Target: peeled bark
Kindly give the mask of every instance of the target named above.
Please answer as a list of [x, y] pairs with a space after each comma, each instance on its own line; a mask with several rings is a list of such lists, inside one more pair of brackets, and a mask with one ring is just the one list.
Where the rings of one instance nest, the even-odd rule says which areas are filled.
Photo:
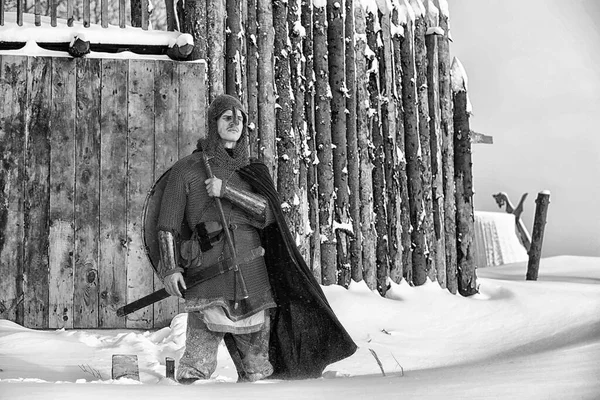
[[258, 57], [257, 77], [258, 79], [258, 106], [259, 146], [258, 151], [259, 157], [267, 166], [275, 182], [277, 182], [277, 169], [275, 139], [275, 118], [276, 97], [274, 85], [274, 74], [273, 70], [274, 60], [273, 50], [274, 44], [272, 1], [268, 0], [258, 0], [257, 5], [257, 18], [260, 29], [257, 35]]
[[362, 275], [368, 287], [373, 291], [376, 287], [376, 237], [373, 208], [373, 191], [372, 174], [373, 166], [371, 154], [370, 125], [369, 114], [370, 108], [368, 88], [369, 82], [369, 77], [367, 65], [368, 59], [366, 53], [366, 24], [365, 11], [360, 2], [356, 2], [354, 10], [356, 37], [356, 67], [357, 83], [356, 87], [357, 99], [357, 141], [360, 163], [359, 171], [360, 219], [360, 233], [362, 241]]
[[[452, 99], [452, 95], [450, 83], [450, 68], [449, 33], [448, 15], [442, 11], [440, 18], [440, 28], [444, 31], [444, 35], [438, 39], [439, 65], [440, 118], [442, 142], [442, 163], [444, 210], [444, 223], [446, 266], [446, 274], [447, 288], [451, 293], [456, 294], [458, 289], [457, 274], [456, 222], [455, 184], [454, 179], [454, 148], [453, 141], [454, 133]], [[436, 4], [441, 10], [440, 2], [436, 0]]]
[[314, 68], [316, 77], [315, 94], [315, 114], [316, 146], [318, 162], [317, 167], [318, 174], [317, 179], [318, 184], [321, 258], [322, 276], [322, 284], [328, 285], [337, 283], [336, 246], [333, 224], [334, 212], [334, 189], [333, 160], [331, 136], [331, 108], [330, 104], [331, 94], [329, 83], [327, 40], [327, 24], [325, 7], [317, 7], [313, 5]]
[[[406, 279], [418, 286], [424, 284], [428, 276], [429, 252], [425, 235], [424, 212], [424, 201], [423, 184], [420, 171], [424, 168], [421, 153], [421, 144], [419, 138], [419, 119], [417, 105], [418, 100], [417, 96], [416, 79], [415, 58], [413, 46], [414, 36], [412, 30], [412, 21], [408, 20], [404, 28], [404, 37], [401, 44], [401, 57], [403, 73], [402, 78], [402, 99], [404, 110], [405, 143], [409, 197], [410, 218], [412, 227], [411, 234], [412, 244], [412, 268]], [[411, 6], [405, 1], [405, 6]]]
[[418, 129], [421, 146], [422, 169], [421, 172], [423, 184], [424, 218], [424, 228], [429, 254], [427, 254], [425, 271], [431, 280], [436, 280], [435, 263], [435, 237], [433, 225], [432, 182], [431, 157], [431, 150], [429, 126], [429, 109], [428, 92], [427, 69], [427, 54], [425, 42], [426, 22], [423, 14], [424, 10], [421, 0], [411, 0], [411, 4], [415, 10], [416, 17], [414, 28], [414, 45], [416, 76], [416, 82], [418, 97]]
[[345, 51], [343, 9], [338, 0], [327, 0], [327, 6], [328, 26], [327, 33], [328, 51], [329, 83], [332, 95], [331, 102], [331, 127], [335, 201], [334, 212], [334, 222], [337, 226], [335, 230], [337, 257], [337, 272], [338, 276], [337, 283], [347, 287], [350, 282], [350, 264], [348, 250], [349, 228], [350, 224], [347, 167], [346, 108], [345, 59]]
[[402, 73], [401, 47], [402, 37], [399, 30], [398, 24], [399, 17], [397, 7], [392, 12], [392, 23], [397, 29], [392, 38], [394, 59], [395, 77], [394, 100], [397, 106], [396, 125], [396, 145], [398, 152], [396, 164], [400, 204], [399, 218], [401, 230], [400, 234], [402, 257], [402, 276], [398, 277], [391, 273], [391, 279], [398, 283], [403, 278], [407, 277], [408, 272], [412, 270], [412, 249], [410, 212], [409, 203], [408, 180], [407, 176], [405, 150], [405, 143], [404, 112], [402, 100]]
[[461, 295], [468, 296], [477, 293], [476, 274], [476, 268], [474, 256], [474, 225], [473, 186], [471, 147], [468, 100], [465, 81], [464, 71], [458, 60], [454, 58], [452, 68], [452, 80], [454, 112], [454, 149], [456, 196], [457, 267], [458, 283], [458, 290]]
[[[385, 156], [384, 170], [387, 200], [387, 228], [389, 263], [389, 269], [388, 274], [392, 280], [398, 283], [403, 277], [401, 234], [402, 230], [400, 212], [401, 208], [400, 185], [398, 173], [398, 151], [396, 141], [397, 125], [397, 113], [394, 81], [395, 81], [391, 25], [391, 9], [386, 9], [381, 16], [381, 30], [383, 46], [379, 50], [380, 70], [380, 79], [382, 91], [381, 117], [382, 123], [382, 132]], [[380, 282], [385, 278], [381, 273]]]
[[346, 103], [347, 117], [346, 121], [348, 177], [348, 186], [351, 193], [349, 207], [350, 218], [352, 223], [353, 235], [350, 239], [348, 252], [350, 260], [351, 279], [357, 282], [362, 281], [362, 240], [360, 214], [360, 163], [357, 130], [357, 78], [355, 61], [356, 57], [355, 49], [354, 0], [346, 0], [345, 5], [345, 57], [347, 94]]
[[442, 162], [442, 137], [440, 125], [439, 69], [438, 50], [438, 35], [435, 31], [438, 26], [439, 13], [429, 0], [428, 5], [428, 32], [426, 36], [427, 56], [427, 70], [429, 113], [429, 126], [431, 153], [433, 224], [434, 232], [434, 261], [437, 281], [441, 287], [446, 288], [446, 269], [444, 223], [444, 204]]
[[386, 200], [384, 162], [385, 158], [381, 120], [381, 113], [379, 79], [378, 61], [375, 56], [378, 52], [378, 39], [375, 27], [377, 16], [367, 11], [366, 20], [367, 43], [374, 54], [370, 61], [369, 76], [369, 84], [368, 88], [371, 106], [370, 112], [371, 116], [371, 124], [370, 129], [373, 148], [373, 204], [375, 216], [375, 226], [377, 235], [376, 254], [376, 272], [377, 290], [384, 296], [386, 289], [386, 282], [389, 265], [387, 239], [387, 227]]

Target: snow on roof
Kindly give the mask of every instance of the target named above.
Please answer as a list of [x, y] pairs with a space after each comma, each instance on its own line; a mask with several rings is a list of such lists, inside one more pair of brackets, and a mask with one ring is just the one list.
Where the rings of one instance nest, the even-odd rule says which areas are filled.
[[81, 21], [74, 21], [73, 26], [68, 28], [66, 19], [58, 19], [56, 28], [50, 25], [50, 17], [41, 16], [42, 26], [34, 26], [34, 14], [23, 14], [23, 26], [18, 26], [16, 22], [16, 12], [6, 12], [4, 26], [0, 26], [0, 42], [27, 42], [32, 41], [40, 43], [61, 43], [70, 42], [76, 35], [93, 44], [128, 45], [155, 46], [168, 46], [174, 43], [181, 32], [156, 31], [128, 26], [124, 28], [114, 25], [109, 25], [108, 28], [103, 28], [99, 25], [93, 24], [88, 28], [84, 27]]

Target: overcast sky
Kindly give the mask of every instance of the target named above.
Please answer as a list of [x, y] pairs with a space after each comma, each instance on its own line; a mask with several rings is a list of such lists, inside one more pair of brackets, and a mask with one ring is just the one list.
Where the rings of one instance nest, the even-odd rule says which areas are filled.
[[461, 59], [469, 79], [469, 92], [474, 114], [471, 119], [471, 129], [494, 136], [494, 145], [474, 145], [475, 210], [498, 211], [491, 194], [505, 190], [516, 205], [522, 193], [529, 192], [523, 219], [531, 233], [537, 193], [545, 189], [552, 191], [545, 236], [543, 254], [547, 256], [566, 254], [600, 256], [600, 106], [600, 0], [449, 0], [453, 55]]

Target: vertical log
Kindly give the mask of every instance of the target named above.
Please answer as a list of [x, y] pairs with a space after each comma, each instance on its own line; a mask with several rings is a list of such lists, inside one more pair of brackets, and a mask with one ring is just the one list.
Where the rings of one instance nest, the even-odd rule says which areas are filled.
[[[130, 0], [131, 25], [133, 27], [141, 27], [142, 23], [142, 0]], [[89, 4], [89, 0], [85, 0], [83, 1], [88, 1]]]
[[[208, 45], [207, 14], [207, 2], [203, 1], [187, 1], [184, 6], [184, 16], [183, 21], [180, 20], [179, 23], [182, 28], [182, 32], [191, 34], [194, 40], [194, 48], [192, 52], [189, 56], [189, 60], [207, 59]], [[177, 2], [178, 8], [180, 3]]]
[[209, 103], [218, 95], [225, 93], [225, 45], [226, 41], [225, 32], [226, 8], [225, 0], [214, 0], [207, 3], [207, 37], [210, 38], [210, 44], [207, 48], [208, 74], [209, 86]]
[[337, 257], [337, 283], [347, 287], [350, 282], [350, 263], [348, 251], [348, 241], [353, 232], [349, 212], [349, 203], [347, 161], [346, 100], [347, 91], [345, 79], [345, 44], [343, 15], [344, 11], [343, 1], [327, 0], [327, 32], [328, 54], [329, 84], [332, 96], [331, 101], [331, 120], [332, 152], [334, 183], [334, 196], [335, 200], [334, 211], [335, 236]]
[[27, 103], [29, 108], [26, 121], [25, 140], [25, 174], [24, 217], [24, 238], [23, 242], [24, 252], [23, 266], [24, 316], [24, 326], [34, 328], [48, 328], [48, 304], [49, 300], [48, 285], [48, 275], [49, 197], [50, 145], [49, 141], [51, 100], [50, 96], [51, 70], [51, 59], [47, 57], [28, 57]]
[[[154, 290], [154, 274], [148, 263], [144, 248], [141, 228], [143, 212], [143, 206], [147, 192], [154, 182], [153, 175], [154, 163], [153, 159], [154, 151], [154, 75], [154, 62], [147, 60], [130, 60], [129, 65], [128, 88], [129, 92], [128, 111], [128, 150], [129, 154], [127, 171], [128, 177], [128, 208], [129, 212], [127, 222], [127, 285], [128, 289], [127, 296], [129, 300], [140, 298]], [[153, 307], [148, 307], [127, 316], [127, 328], [153, 328]]]
[[356, 86], [357, 108], [357, 141], [360, 163], [359, 169], [360, 225], [360, 233], [362, 241], [362, 276], [369, 288], [373, 290], [376, 288], [376, 237], [373, 207], [373, 186], [372, 175], [373, 167], [371, 151], [372, 145], [370, 138], [371, 110], [368, 90], [369, 86], [368, 60], [365, 10], [361, 2], [357, 1], [354, 8], [356, 39], [356, 68], [357, 82]]
[[449, 47], [449, 17], [447, 0], [435, 0], [435, 4], [440, 11], [440, 27], [444, 32], [443, 36], [438, 38], [439, 68], [440, 119], [442, 143], [442, 165], [444, 212], [444, 223], [447, 289], [455, 295], [458, 289], [457, 272], [456, 225], [456, 213], [454, 167], [454, 146], [453, 142], [454, 134], [452, 96], [450, 78], [451, 61]]
[[429, 249], [425, 234], [425, 197], [421, 172], [425, 167], [423, 163], [421, 144], [419, 137], [419, 112], [418, 107], [419, 101], [416, 84], [417, 80], [414, 47], [414, 12], [407, 0], [404, 0], [399, 9], [400, 17], [404, 26], [404, 38], [401, 44], [402, 76], [402, 99], [404, 110], [405, 143], [409, 197], [410, 217], [412, 228], [412, 270], [408, 275], [408, 280], [417, 286], [424, 284], [428, 276], [431, 263], [429, 256]]
[[73, 327], [78, 328], [93, 328], [98, 327], [98, 306], [99, 302], [98, 271], [99, 197], [100, 145], [100, 59], [77, 58], [76, 62], [77, 68], [77, 80], [76, 84], [77, 96], [76, 156], [75, 205], [75, 241], [74, 300], [75, 310]]
[[406, 278], [408, 272], [412, 270], [412, 247], [408, 184], [408, 180], [406, 167], [405, 144], [404, 112], [403, 108], [402, 97], [403, 90], [402, 83], [402, 71], [401, 48], [403, 29], [399, 24], [399, 3], [395, 1], [392, 13], [392, 35], [395, 76], [394, 81], [394, 100], [396, 104], [396, 150], [397, 148], [396, 165], [397, 183], [399, 187], [400, 211], [399, 209], [400, 238], [402, 257], [402, 277], [392, 273], [390, 278], [398, 284], [402, 278]]
[[244, 34], [244, 30], [242, 26], [242, 0], [227, 0], [226, 7], [227, 7], [226, 18], [226, 60], [225, 64], [226, 70], [226, 93], [233, 95], [239, 99], [243, 105], [247, 103], [245, 83], [244, 78], [245, 72], [243, 66], [246, 57], [244, 45], [246, 40]]
[[23, 24], [23, 16], [24, 6], [23, 4], [24, 0], [16, 0], [17, 10], [17, 22], [18, 26], [22, 26]]
[[427, 76], [427, 53], [425, 41], [425, 34], [427, 29], [425, 17], [425, 9], [422, 0], [410, 0], [410, 3], [415, 13], [414, 32], [414, 46], [416, 77], [416, 83], [418, 98], [418, 126], [419, 138], [421, 145], [422, 168], [421, 172], [423, 184], [424, 218], [424, 227], [428, 250], [426, 270], [427, 276], [432, 280], [436, 280], [435, 249], [435, 235], [433, 225], [433, 220], [431, 152], [429, 125], [430, 118], [429, 113], [428, 87]]
[[337, 283], [335, 234], [333, 226], [334, 212], [334, 189], [333, 160], [331, 136], [331, 89], [329, 85], [327, 38], [326, 4], [317, 4], [313, 2], [314, 67], [316, 77], [315, 92], [315, 120], [317, 163], [317, 181], [318, 185], [321, 259], [322, 275], [322, 284], [329, 285]]
[[0, 105], [0, 155], [2, 163], [0, 165], [0, 268], [3, 277], [0, 281], [0, 318], [23, 324], [23, 240], [24, 211], [23, 205], [25, 173], [24, 169], [25, 149], [23, 138], [25, 130], [27, 75], [27, 57], [0, 55], [0, 97], [4, 99]]
[[[121, 28], [125, 28], [127, 23], [126, 18], [126, 0], [119, 0], [119, 27]], [[73, 6], [73, 4], [72, 6], [74, 0], [67, 0], [68, 4], [67, 8], [70, 9], [70, 14], [68, 10], [67, 14], [68, 22], [69, 26], [72, 26]], [[133, 27], [133, 22], [132, 25]]]
[[[108, 7], [109, 1], [107, 0], [101, 0], [101, 26], [104, 28], [108, 28], [109, 20], [108, 11]], [[57, 0], [51, 0], [55, 3], [56, 3]]]
[[353, 234], [350, 238], [348, 252], [350, 263], [350, 278], [356, 282], [362, 281], [362, 239], [360, 217], [360, 162], [358, 145], [357, 122], [357, 84], [356, 61], [355, 19], [354, 12], [355, 0], [345, 0], [345, 28], [344, 32], [345, 44], [345, 63], [347, 96], [346, 97], [346, 111], [347, 115], [346, 122], [347, 150], [348, 189], [351, 194], [349, 198], [349, 215], [352, 225]]
[[441, 32], [439, 25], [439, 11], [434, 5], [431, 0], [427, 0], [426, 6], [427, 12], [427, 33], [426, 37], [427, 59], [427, 69], [429, 116], [429, 125], [431, 157], [432, 191], [433, 244], [435, 249], [433, 256], [437, 282], [443, 288], [447, 288], [444, 224], [444, 205], [442, 159], [442, 137], [440, 123], [441, 118], [439, 88], [439, 77], [438, 38]]
[[4, 1], [0, 1], [0, 26], [4, 26], [4, 19], [5, 21], [4, 12]]
[[394, 281], [399, 283], [403, 275], [401, 235], [402, 231], [401, 220], [401, 205], [400, 186], [398, 170], [399, 165], [397, 141], [397, 115], [395, 87], [396, 75], [395, 77], [392, 37], [391, 8], [386, 4], [384, 8], [380, 7], [382, 45], [379, 50], [380, 68], [380, 84], [383, 92], [381, 97], [382, 101], [381, 110], [383, 144], [385, 155], [384, 169], [386, 188], [387, 229], [389, 262], [389, 270], [387, 274]]
[[301, 11], [300, 0], [293, 0], [288, 3], [288, 13], [287, 17], [290, 41], [290, 77], [293, 102], [292, 117], [292, 129], [294, 133], [294, 143], [298, 159], [295, 161], [297, 189], [297, 199], [293, 200], [298, 203], [298, 222], [295, 228], [298, 247], [305, 260], [310, 261], [310, 245], [308, 236], [310, 231], [309, 210], [307, 187], [307, 166], [305, 159], [308, 150], [307, 135], [307, 124], [305, 120], [305, 94], [306, 88], [304, 70], [305, 65], [302, 42], [306, 34], [306, 29], [302, 25], [300, 19]]
[[536, 205], [532, 235], [531, 245], [528, 254], [528, 263], [526, 276], [526, 280], [537, 280], [538, 276], [540, 260], [541, 259], [543, 242], [545, 226], [547, 218], [547, 212], [550, 201], [550, 192], [546, 190], [539, 193], [536, 200]]
[[76, 81], [76, 61], [62, 57], [54, 57], [52, 61], [52, 77], [51, 96], [53, 100], [51, 113], [52, 131], [50, 138], [50, 208], [49, 223], [50, 227], [49, 238], [49, 329], [73, 328], [73, 310], [74, 282], [73, 278], [74, 264], [74, 205], [75, 171]]
[[276, 96], [274, 82], [274, 70], [273, 72], [274, 58], [273, 50], [274, 44], [274, 35], [272, 1], [268, 0], [258, 0], [257, 5], [257, 19], [259, 28], [257, 44], [258, 50], [258, 68], [257, 72], [258, 86], [258, 121], [260, 142], [259, 157], [267, 166], [275, 182], [277, 182], [277, 176], [275, 126], [276, 116], [275, 118]]
[[287, 1], [275, 0], [273, 4], [273, 16], [275, 36], [274, 41], [274, 58], [275, 88], [277, 94], [276, 117], [277, 175], [277, 189], [282, 202], [282, 208], [291, 231], [295, 234], [298, 221], [298, 208], [299, 202], [294, 200], [298, 186], [297, 178], [298, 162], [298, 154], [295, 144], [295, 134], [292, 127], [292, 114], [294, 102], [291, 96], [290, 67], [289, 56], [290, 52], [287, 21], [288, 8]]
[[141, 26], [143, 30], [148, 30], [149, 21], [148, 0], [141, 0]]
[[41, 0], [34, 0], [34, 22], [35, 26], [41, 26], [41, 19], [42, 7]]
[[[50, 3], [50, 12], [51, 26], [56, 28], [57, 24], [57, 14], [58, 0], [51, 0]], [[103, 3], [104, 4], [108, 2], [105, 0]], [[0, 4], [0, 9], [3, 7]], [[0, 14], [1, 13], [3, 12], [0, 10]], [[2, 19], [1, 15], [0, 19]]]
[[129, 62], [125, 60], [102, 60], [101, 74], [102, 84], [101, 92], [102, 100], [101, 106], [100, 143], [100, 220], [98, 277], [99, 275], [99, 328], [124, 328], [126, 324], [125, 318], [116, 316], [116, 309], [127, 303], [127, 221], [128, 215], [127, 192], [127, 175], [123, 173], [127, 170], [127, 104], [128, 98], [127, 87]]
[[[87, 29], [90, 25], [91, 21], [91, 15], [90, 0], [83, 0], [83, 26]], [[133, 24], [133, 13], [132, 15], [132, 26]], [[133, 8], [132, 6], [132, 10], [133, 12]], [[143, 0], [138, 0], [141, 1]], [[141, 5], [140, 8], [141, 10]]]
[[[154, 119], [155, 139], [153, 152], [154, 156], [154, 182], [178, 160], [178, 126], [172, 122], [177, 120], [179, 105], [179, 76], [177, 62], [157, 61], [154, 68], [154, 103], [155, 115]], [[154, 328], [169, 326], [172, 319], [179, 311], [179, 303], [176, 297], [172, 296], [154, 305]], [[154, 279], [154, 292], [164, 287], [160, 279]]]
[[388, 247], [387, 212], [386, 208], [387, 196], [385, 182], [384, 162], [385, 158], [383, 131], [381, 124], [381, 89], [379, 83], [380, 78], [379, 67], [380, 63], [378, 58], [380, 38], [378, 30], [379, 26], [377, 9], [369, 6], [366, 10], [366, 29], [369, 60], [369, 82], [368, 87], [370, 106], [369, 112], [370, 116], [370, 128], [373, 150], [372, 156], [373, 162], [373, 210], [375, 214], [375, 227], [377, 236], [376, 249], [376, 287], [382, 295], [385, 295], [387, 274], [389, 268]]
[[257, 44], [257, 9], [256, 0], [248, 0], [247, 4], [246, 43], [247, 52], [246, 63], [247, 85], [247, 95], [248, 128], [250, 156], [257, 158], [259, 154], [258, 108], [258, 58], [259, 56]]
[[301, 9], [301, 23], [305, 30], [306, 34], [303, 40], [303, 50], [305, 61], [303, 74], [306, 81], [306, 92], [304, 104], [306, 119], [306, 133], [304, 146], [307, 150], [304, 156], [304, 162], [306, 166], [307, 182], [307, 196], [309, 208], [309, 219], [311, 235], [309, 240], [310, 256], [310, 265], [313, 275], [318, 282], [322, 282], [321, 253], [321, 240], [319, 214], [319, 206], [317, 170], [318, 159], [317, 158], [315, 119], [315, 86], [316, 82], [314, 68], [313, 15], [313, 11], [312, 0], [302, 0]]
[[470, 128], [469, 124], [470, 106], [467, 94], [467, 77], [463, 67], [458, 59], [454, 58], [452, 63], [451, 76], [454, 110], [453, 120], [454, 124], [454, 149], [456, 196], [456, 223], [457, 245], [457, 268], [458, 290], [461, 295], [467, 296], [477, 293], [476, 274], [476, 266], [474, 260], [474, 220], [472, 164]]

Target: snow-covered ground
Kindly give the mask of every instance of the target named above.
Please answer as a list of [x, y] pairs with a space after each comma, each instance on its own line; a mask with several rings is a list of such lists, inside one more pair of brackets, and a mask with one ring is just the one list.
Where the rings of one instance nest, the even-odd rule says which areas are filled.
[[[600, 258], [562, 256], [542, 260], [538, 281], [524, 281], [526, 263], [518, 263], [478, 270], [480, 293], [469, 298], [451, 295], [434, 283], [415, 288], [403, 283], [392, 287], [387, 299], [368, 290], [363, 283], [353, 284], [349, 290], [339, 287], [323, 287], [333, 308], [360, 348], [354, 356], [326, 368], [323, 378], [303, 381], [268, 380], [255, 383], [235, 384], [235, 371], [224, 347], [220, 349], [219, 366], [212, 380], [185, 387], [165, 378], [165, 357], [179, 358], [184, 344], [186, 318], [183, 313], [174, 318], [170, 327], [155, 331], [130, 331], [82, 330], [38, 331], [27, 329], [6, 320], [0, 320], [0, 399], [157, 399], [161, 398], [278, 399], [388, 399], [433, 398], [456, 399], [600, 399]], [[111, 358], [113, 354], [137, 354], [139, 361], [141, 382], [129, 380], [111, 381]], [[371, 350], [381, 359], [384, 376]]]

